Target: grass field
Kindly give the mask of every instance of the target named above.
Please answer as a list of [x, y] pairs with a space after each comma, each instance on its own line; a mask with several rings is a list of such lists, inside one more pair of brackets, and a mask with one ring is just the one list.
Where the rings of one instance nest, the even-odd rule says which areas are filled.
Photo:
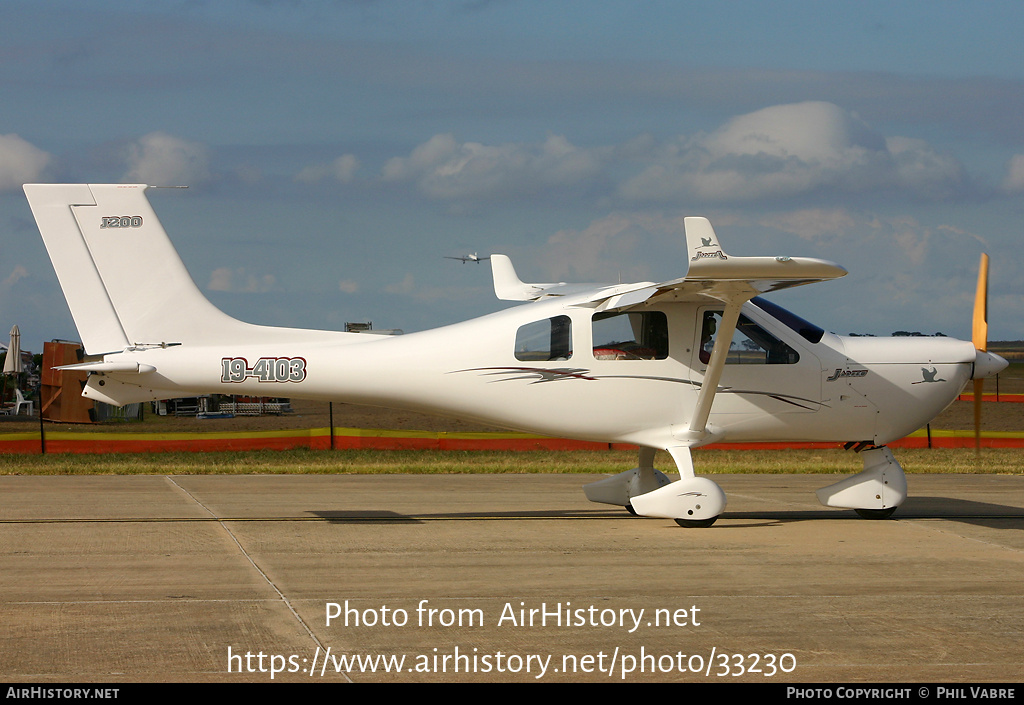
[[[0, 463], [0, 475], [94, 475], [285, 474], [377, 474], [400, 473], [449, 474], [496, 473], [559, 473], [612, 474], [636, 466], [636, 453], [625, 451], [408, 451], [360, 450], [326, 451], [302, 449], [296, 450], [199, 453], [163, 453], [84, 455], [59, 454], [7, 456]], [[695, 458], [698, 474], [746, 473], [763, 474], [853, 474], [863, 468], [858, 455], [838, 448], [834, 450], [762, 450], [750, 451], [696, 450]], [[895, 452], [906, 473], [969, 473], [1024, 474], [1019, 449], [984, 449], [979, 457], [969, 449], [908, 449]], [[659, 453], [656, 466], [673, 475], [674, 465], [667, 453]]]

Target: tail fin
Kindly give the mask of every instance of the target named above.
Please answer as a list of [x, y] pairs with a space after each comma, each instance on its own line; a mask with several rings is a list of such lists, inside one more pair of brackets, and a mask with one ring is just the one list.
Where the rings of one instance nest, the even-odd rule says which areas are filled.
[[84, 185], [26, 184], [24, 190], [86, 350], [89, 355], [117, 352], [134, 345], [211, 342], [215, 339], [228, 340], [250, 326], [232, 318], [213, 306], [200, 292], [173, 247], [145, 195], [146, 185]]
[[501, 300], [526, 301], [534, 298], [532, 288], [520, 280], [509, 257], [505, 255], [498, 254], [491, 256], [491, 261], [493, 285], [497, 298]]
[[519, 278], [509, 257], [501, 254], [492, 254], [490, 257], [494, 290], [498, 299], [514, 301], [531, 301], [536, 300], [553, 289], [557, 289], [565, 286], [565, 282], [553, 283], [525, 283]]

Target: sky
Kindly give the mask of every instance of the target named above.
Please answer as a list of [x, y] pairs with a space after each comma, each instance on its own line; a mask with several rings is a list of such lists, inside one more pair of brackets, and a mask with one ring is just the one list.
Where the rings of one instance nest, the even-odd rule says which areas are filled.
[[[23, 347], [41, 352], [44, 339], [79, 339], [20, 186], [28, 182], [127, 182], [190, 187], [151, 192], [151, 202], [200, 289], [230, 315], [255, 323], [338, 330], [351, 321], [409, 332], [460, 321], [509, 306], [494, 297], [488, 264], [462, 264], [445, 256], [505, 253], [525, 281], [666, 281], [686, 274], [683, 217], [707, 216], [730, 254], [808, 256], [836, 261], [850, 272], [845, 278], [777, 293], [773, 300], [833, 332], [889, 335], [898, 329], [968, 338], [980, 252], [990, 253], [989, 323], [991, 340], [1024, 340], [1024, 278], [1018, 272], [1024, 229], [1024, 8], [1018, 0], [901, 2], [735, 2], [467, 0], [267, 0], [5, 1], [0, 11], [0, 330], [19, 324]], [[138, 272], [139, 287], [160, 286], [159, 272]]]

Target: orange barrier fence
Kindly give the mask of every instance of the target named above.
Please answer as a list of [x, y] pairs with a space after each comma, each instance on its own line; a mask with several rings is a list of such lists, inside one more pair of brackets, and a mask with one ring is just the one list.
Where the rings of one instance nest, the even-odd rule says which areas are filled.
[[[156, 433], [45, 432], [45, 453], [131, 453], [181, 451], [198, 452], [304, 448], [327, 450], [331, 447], [330, 428], [260, 432]], [[334, 449], [432, 450], [629, 450], [636, 446], [553, 438], [515, 433], [446, 433], [335, 428]], [[931, 431], [930, 442], [927, 431], [921, 430], [903, 439], [890, 443], [891, 447], [970, 448], [974, 446], [974, 431]], [[39, 433], [0, 434], [0, 454], [40, 454], [42, 450]], [[706, 446], [719, 449], [783, 449], [836, 448], [837, 443], [764, 442], [760, 443], [723, 443]], [[993, 433], [982, 433], [982, 446], [1024, 448], [1024, 433], [1015, 432]]]
[[[1024, 402], [1024, 394], [1011, 394], [990, 392], [982, 394], [982, 401], [989, 402], [1013, 402], [1020, 403]], [[958, 396], [958, 401], [973, 401], [974, 397], [973, 393], [965, 393]]]

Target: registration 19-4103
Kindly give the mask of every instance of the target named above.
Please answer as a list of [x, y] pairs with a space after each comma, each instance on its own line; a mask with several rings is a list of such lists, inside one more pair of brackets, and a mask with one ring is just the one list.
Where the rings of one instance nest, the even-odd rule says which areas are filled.
[[306, 376], [306, 359], [299, 357], [261, 357], [250, 366], [246, 358], [242, 357], [222, 358], [221, 381], [227, 383], [240, 383], [250, 378], [255, 379], [260, 382], [282, 383], [303, 381]]

